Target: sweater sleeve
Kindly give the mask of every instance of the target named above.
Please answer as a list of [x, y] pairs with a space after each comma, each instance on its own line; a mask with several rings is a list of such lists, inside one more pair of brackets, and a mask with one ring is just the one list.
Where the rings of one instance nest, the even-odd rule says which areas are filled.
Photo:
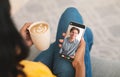
[[52, 73], [48, 67], [42, 63], [40, 62], [36, 62], [25, 60], [24, 60], [20, 62], [22, 63], [20, 64], [24, 65], [24, 69], [23, 70], [27, 76], [28, 77], [57, 77], [53, 74]]

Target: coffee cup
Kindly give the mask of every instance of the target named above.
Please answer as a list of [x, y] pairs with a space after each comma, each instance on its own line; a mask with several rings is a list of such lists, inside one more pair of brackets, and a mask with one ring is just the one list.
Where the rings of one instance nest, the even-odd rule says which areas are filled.
[[30, 25], [28, 29], [30, 33], [31, 38], [33, 42], [33, 43], [38, 50], [42, 51], [48, 49], [50, 45], [50, 28], [47, 22], [43, 21], [37, 21], [39, 22], [35, 22]]

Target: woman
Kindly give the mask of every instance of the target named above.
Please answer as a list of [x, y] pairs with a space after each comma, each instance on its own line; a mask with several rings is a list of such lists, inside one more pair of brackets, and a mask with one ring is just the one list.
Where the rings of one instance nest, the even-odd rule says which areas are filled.
[[[24, 41], [21, 36], [15, 27], [14, 24], [11, 19], [10, 14], [10, 8], [9, 1], [7, 0], [1, 0], [0, 5], [0, 28], [1, 26], [0, 31], [0, 77], [38, 77], [36, 76], [41, 77], [41, 76], [45, 77], [50, 76], [50, 77], [54, 77], [56, 76], [52, 74], [48, 67], [47, 67], [43, 64], [41, 63], [28, 61], [24, 60], [28, 55], [29, 54], [29, 50], [28, 46], [31, 46], [32, 44], [32, 42], [26, 30], [28, 24], [27, 24], [21, 29], [21, 33], [24, 39]], [[73, 66], [75, 67], [76, 71], [76, 76], [80, 77], [79, 76], [79, 75], [78, 71], [79, 72], [77, 68], [78, 67], [82, 69], [83, 69], [80, 64], [84, 65], [84, 62], [80, 62], [77, 58], [77, 56], [76, 55], [76, 59], [77, 60], [73, 61]], [[83, 39], [82, 42], [84, 43], [80, 45], [82, 46], [83, 44], [83, 48], [79, 50], [79, 52], [83, 52], [84, 53], [85, 43]], [[32, 70], [35, 68], [36, 71]], [[82, 72], [84, 75], [85, 70], [84, 72]], [[34, 67], [33, 69], [30, 67]], [[80, 54], [83, 55], [84, 55], [84, 54]], [[82, 59], [81, 61], [83, 61]], [[81, 73], [80, 75], [82, 75]], [[38, 67], [40, 68], [37, 68]], [[44, 70], [45, 69], [47, 70]]]

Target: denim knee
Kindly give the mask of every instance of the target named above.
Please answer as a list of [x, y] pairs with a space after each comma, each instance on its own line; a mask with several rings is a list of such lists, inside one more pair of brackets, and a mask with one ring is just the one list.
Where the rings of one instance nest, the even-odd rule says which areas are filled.
[[84, 38], [86, 42], [86, 43], [88, 46], [90, 52], [93, 44], [93, 35], [92, 30], [88, 27], [87, 26], [84, 34]]
[[68, 28], [69, 24], [71, 21], [76, 22], [82, 24], [83, 24], [83, 20], [81, 15], [77, 9], [73, 7], [70, 7], [66, 9], [61, 16], [58, 26], [57, 34], [56, 39], [58, 39], [62, 37], [62, 33], [65, 32], [66, 32], [67, 28]]

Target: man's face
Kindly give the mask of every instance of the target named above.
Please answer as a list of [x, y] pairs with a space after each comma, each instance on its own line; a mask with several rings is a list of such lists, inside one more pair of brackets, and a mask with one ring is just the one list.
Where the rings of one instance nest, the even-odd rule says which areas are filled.
[[70, 33], [70, 37], [71, 39], [75, 39], [78, 34], [78, 31], [76, 30], [72, 30]]

